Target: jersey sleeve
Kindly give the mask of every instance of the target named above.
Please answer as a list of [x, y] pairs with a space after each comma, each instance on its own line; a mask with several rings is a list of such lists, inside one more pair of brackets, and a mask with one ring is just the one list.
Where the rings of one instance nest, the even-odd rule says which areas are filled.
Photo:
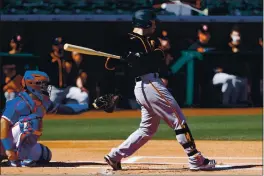
[[5, 108], [5, 109], [2, 114], [2, 118], [6, 119], [8, 121], [12, 124], [14, 124], [18, 121], [21, 114], [24, 115], [30, 114], [30, 110], [26, 103], [22, 100], [19, 98], [15, 98], [15, 99], [8, 101], [7, 102]]
[[15, 103], [14, 101], [7, 101], [6, 104], [5, 108], [2, 114], [2, 118], [6, 119], [8, 121], [12, 124], [14, 124], [14, 119], [18, 118], [19, 114], [17, 113], [15, 107], [14, 109]]

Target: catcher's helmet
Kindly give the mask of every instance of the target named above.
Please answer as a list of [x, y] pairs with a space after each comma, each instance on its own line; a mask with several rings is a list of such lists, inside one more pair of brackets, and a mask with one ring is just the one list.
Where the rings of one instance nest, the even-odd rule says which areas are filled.
[[151, 24], [151, 20], [156, 20], [157, 18], [155, 12], [151, 10], [147, 9], [142, 9], [144, 10], [139, 10], [135, 12], [132, 19], [132, 23], [133, 27], [137, 27], [146, 29], [147, 28], [151, 27], [152, 23]]
[[43, 96], [49, 96], [48, 89], [49, 78], [47, 74], [45, 72], [37, 71], [26, 71], [22, 80], [22, 84], [23, 88], [27, 90], [36, 96], [42, 101], [43, 100]]

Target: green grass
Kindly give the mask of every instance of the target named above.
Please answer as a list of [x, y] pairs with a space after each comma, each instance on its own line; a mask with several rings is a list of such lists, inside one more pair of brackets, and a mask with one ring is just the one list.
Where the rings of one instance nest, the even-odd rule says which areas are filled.
[[[44, 120], [44, 133], [40, 140], [94, 140], [125, 139], [133, 132], [138, 128], [141, 119], [130, 118], [132, 119], [126, 118], [124, 119], [100, 119], [68, 120]], [[262, 140], [262, 115], [248, 116], [244, 116], [226, 116], [204, 117], [199, 117], [187, 118], [188, 123], [193, 135], [194, 139], [207, 140]], [[161, 122], [159, 129], [153, 139], [175, 139], [175, 135], [174, 131], [167, 126], [164, 122]]]

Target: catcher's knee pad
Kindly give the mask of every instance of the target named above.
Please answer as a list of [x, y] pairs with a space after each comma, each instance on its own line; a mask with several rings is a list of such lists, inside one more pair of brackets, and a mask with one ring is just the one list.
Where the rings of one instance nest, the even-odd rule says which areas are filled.
[[185, 122], [183, 125], [179, 125], [179, 127], [175, 130], [176, 136], [177, 139], [184, 149], [189, 149], [187, 148], [191, 149], [192, 152], [188, 153], [188, 156], [191, 156], [197, 153], [198, 151], [196, 150], [196, 146], [190, 130], [187, 124]]
[[[32, 149], [36, 146], [38, 138], [42, 133], [42, 118], [38, 117], [36, 114], [33, 114], [23, 117], [19, 120], [20, 134], [18, 140], [16, 144], [19, 156], [19, 159], [23, 160], [28, 158], [31, 157], [32, 153]], [[33, 160], [35, 160], [35, 158], [34, 158], [36, 154], [33, 155]]]
[[41, 152], [42, 150], [39, 160], [36, 162], [39, 164], [45, 164], [50, 162], [52, 157], [52, 153], [50, 149], [46, 146], [42, 144], [39, 144], [41, 148]]

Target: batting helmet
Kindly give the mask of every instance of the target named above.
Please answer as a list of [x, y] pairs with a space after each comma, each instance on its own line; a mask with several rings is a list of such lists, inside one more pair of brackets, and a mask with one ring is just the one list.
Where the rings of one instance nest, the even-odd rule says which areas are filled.
[[137, 27], [146, 29], [147, 28], [151, 27], [152, 25], [151, 20], [156, 20], [157, 18], [155, 12], [151, 10], [147, 9], [142, 9], [144, 10], [139, 10], [135, 12], [132, 19], [132, 23], [133, 27]]

